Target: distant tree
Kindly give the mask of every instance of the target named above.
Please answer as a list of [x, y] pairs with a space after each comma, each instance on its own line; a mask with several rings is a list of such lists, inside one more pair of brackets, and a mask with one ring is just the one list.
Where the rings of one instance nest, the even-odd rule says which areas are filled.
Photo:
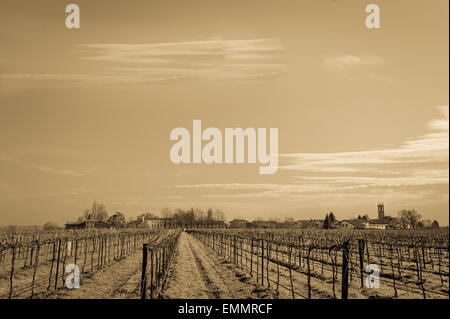
[[431, 228], [436, 229], [438, 229], [440, 227], [438, 221], [436, 220], [435, 219], [432, 223]]
[[207, 212], [207, 221], [212, 221], [213, 219], [213, 211], [210, 207]]
[[172, 217], [173, 213], [172, 212], [169, 208], [165, 207], [166, 208], [161, 209], [161, 217], [164, 218], [168, 218]]
[[94, 201], [91, 209], [91, 213], [94, 220], [101, 221], [106, 221], [108, 220], [108, 216], [105, 205], [103, 203], [99, 203], [96, 201]]
[[194, 212], [196, 222], [201, 224], [205, 222], [207, 220], [206, 213], [206, 212], [201, 209], [195, 207]]
[[194, 210], [192, 207], [186, 214], [186, 224], [190, 225], [194, 224], [195, 220], [195, 215]]
[[87, 209], [83, 210], [82, 216], [78, 218], [78, 222], [81, 222], [87, 220], [107, 221], [108, 220], [108, 216], [105, 205], [103, 203], [99, 203], [96, 201], [94, 201], [91, 209]]
[[82, 222], [91, 218], [91, 216], [90, 209], [84, 209], [82, 214], [83, 215], [79, 217], [77, 221], [80, 222]]
[[336, 221], [335, 215], [332, 213], [334, 212], [330, 212], [329, 217], [329, 221], [330, 225], [335, 223]]
[[329, 215], [327, 214], [324, 220], [323, 227], [324, 229], [328, 229], [330, 228]]
[[225, 213], [221, 210], [220, 209], [216, 209], [213, 214], [213, 219], [216, 221], [225, 221]]
[[210, 208], [206, 212], [199, 208], [193, 208], [186, 210], [178, 208], [173, 211], [175, 212], [170, 212], [169, 209], [163, 209], [161, 212], [162, 217], [171, 218], [176, 224], [189, 226], [190, 225], [196, 225], [204, 223], [208, 223], [214, 221], [225, 221], [225, 217], [223, 212], [218, 209], [214, 210]]
[[43, 227], [44, 230], [49, 231], [55, 230], [59, 228], [56, 224], [49, 222], [48, 222], [44, 224]]
[[156, 218], [157, 216], [151, 213], [146, 212], [146, 213], [143, 214], [145, 220], [148, 220]]
[[357, 219], [363, 220], [367, 220], [365, 221], [369, 220], [369, 216], [366, 214], [362, 215], [358, 215]]
[[421, 215], [415, 210], [413, 209], [411, 210], [403, 209], [397, 214], [399, 214], [401, 221], [403, 224], [404, 225], [410, 225], [413, 229], [418, 227], [418, 223], [421, 219]]
[[123, 228], [125, 225], [126, 224], [126, 220], [125, 215], [119, 212], [115, 212], [108, 220], [108, 221], [113, 227], [118, 228]]

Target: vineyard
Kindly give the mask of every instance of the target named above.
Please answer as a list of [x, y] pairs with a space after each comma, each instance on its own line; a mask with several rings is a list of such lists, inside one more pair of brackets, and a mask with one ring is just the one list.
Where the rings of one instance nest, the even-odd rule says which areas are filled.
[[[244, 230], [222, 231], [191, 230], [190, 233], [218, 254], [249, 273], [262, 286], [274, 290], [277, 298], [344, 298], [445, 298], [449, 298], [449, 235], [448, 229], [440, 231], [338, 231], [320, 230], [298, 231], [252, 231]], [[372, 269], [379, 272], [379, 288], [374, 289], [367, 288], [366, 280], [369, 274], [366, 270], [367, 265], [377, 265]]]
[[[449, 298], [449, 233], [447, 228], [438, 230], [373, 231], [365, 230], [289, 230], [189, 229], [185, 232], [176, 229], [73, 230], [69, 231], [6, 233], [0, 233], [0, 298], [140, 298], [144, 299], [165, 298], [239, 298], [330, 299], [404, 298], [426, 299]], [[67, 289], [66, 281], [71, 272], [66, 269], [70, 265], [79, 267], [81, 289]], [[369, 287], [377, 284], [377, 273], [379, 287]]]
[[65, 281], [67, 277], [66, 266], [72, 264], [78, 266], [82, 278], [90, 276], [105, 267], [113, 264], [142, 249], [144, 243], [151, 243], [155, 247], [171, 236], [176, 231], [162, 230], [128, 230], [118, 231], [106, 230], [102, 231], [92, 230], [88, 231], [82, 230], [46, 232], [6, 233], [0, 235], [0, 298], [46, 298], [57, 297], [58, 292], [65, 288]]

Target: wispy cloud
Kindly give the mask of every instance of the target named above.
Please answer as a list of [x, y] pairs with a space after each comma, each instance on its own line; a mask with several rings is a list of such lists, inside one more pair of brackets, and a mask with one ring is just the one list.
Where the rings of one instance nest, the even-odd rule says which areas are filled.
[[357, 56], [355, 55], [346, 55], [331, 57], [324, 57], [323, 62], [325, 69], [331, 72], [347, 72], [353, 69], [363, 66], [382, 64], [383, 60], [376, 56], [365, 53], [365, 54]]
[[271, 39], [229, 40], [216, 39], [212, 40], [177, 42], [142, 44], [86, 44], [80, 46], [82, 51], [88, 55], [80, 58], [84, 60], [104, 62], [111, 71], [142, 77], [151, 80], [181, 79], [194, 78], [212, 80], [251, 78], [277, 74], [284, 71], [284, 66], [281, 62], [281, 55], [283, 48], [278, 40]]
[[112, 73], [100, 75], [84, 74], [11, 74], [1, 75], [0, 77], [5, 83], [5, 87], [20, 88], [24, 87], [31, 88], [51, 88], [74, 87], [110, 86], [123, 85], [148, 85], [154, 83], [174, 80], [174, 78], [169, 76], [165, 77], [152, 78], [136, 75]]
[[317, 173], [330, 172], [341, 173], [341, 175], [333, 178], [342, 178], [342, 174], [353, 172], [359, 174], [359, 178], [369, 179], [364, 174], [377, 172], [383, 176], [382, 180], [389, 180], [391, 176], [398, 181], [404, 180], [412, 182], [416, 181], [420, 184], [437, 183], [448, 183], [449, 119], [448, 114], [449, 106], [438, 106], [442, 118], [427, 122], [430, 132], [422, 136], [406, 141], [398, 147], [386, 149], [354, 152], [328, 153], [309, 153], [287, 154], [280, 155], [284, 160], [280, 170], [291, 170], [306, 173]]
[[88, 63], [95, 63], [96, 68], [104, 69], [103, 72], [92, 74], [6, 74], [1, 76], [2, 80], [20, 82], [20, 85], [44, 87], [85, 86], [100, 85], [104, 86], [119, 85], [139, 85], [160, 84], [165, 82], [190, 79], [208, 80], [237, 80], [256, 79], [281, 74], [286, 69], [282, 56], [284, 49], [279, 41], [275, 39], [262, 39], [230, 40], [214, 39], [212, 40], [140, 44], [85, 44], [77, 45], [77, 50], [80, 55], [79, 59]]
[[440, 131], [444, 134], [447, 133], [448, 135], [449, 127], [449, 107], [448, 105], [446, 106], [439, 106], [437, 107], [441, 113], [442, 114], [442, 118], [433, 120], [428, 123], [428, 128], [434, 130]]
[[[71, 149], [46, 147], [40, 146], [32, 146], [34, 147], [24, 149], [0, 153], [0, 161], [10, 165], [17, 165], [23, 168], [30, 169], [45, 173], [65, 176], [70, 177], [77, 177], [98, 172], [98, 167], [91, 166], [89, 167], [80, 167], [79, 164], [75, 165], [71, 165], [67, 164], [68, 161], [80, 158], [80, 153]], [[49, 157], [53, 160], [60, 160], [66, 163], [67, 167], [62, 167], [59, 165], [48, 164]]]
[[155, 196], [154, 199], [159, 200], [182, 200], [183, 198], [182, 196], [174, 195], [168, 195], [164, 196]]
[[390, 84], [394, 84], [399, 83], [386, 74], [381, 74], [375, 70], [386, 63], [384, 59], [375, 55], [365, 52], [358, 55], [347, 54], [343, 55], [328, 57], [327, 56], [323, 57], [322, 64], [324, 70], [333, 74], [349, 79], [357, 79], [366, 78], [381, 81]]
[[430, 199], [430, 194], [437, 200], [448, 200], [449, 168], [449, 106], [439, 106], [441, 118], [430, 121], [427, 125], [429, 133], [407, 141], [395, 148], [352, 152], [328, 153], [307, 153], [281, 154], [279, 172], [288, 174], [290, 182], [286, 183], [253, 183], [245, 184], [239, 183], [174, 185], [170, 187], [181, 189], [204, 189], [203, 198], [282, 198], [288, 200], [300, 200], [306, 197], [318, 199], [324, 196], [337, 199], [344, 194], [350, 198], [368, 198], [380, 196], [384, 198], [391, 196], [404, 199], [421, 198], [425, 201]]
[[122, 63], [141, 64], [166, 64], [179, 63], [185, 65], [196, 66], [218, 61], [223, 60], [241, 60], [250, 61], [271, 59], [281, 51], [282, 47], [278, 40], [272, 39], [227, 40], [217, 39], [212, 40], [194, 41], [141, 44], [84, 44], [79, 47], [86, 49], [89, 56], [81, 59]]

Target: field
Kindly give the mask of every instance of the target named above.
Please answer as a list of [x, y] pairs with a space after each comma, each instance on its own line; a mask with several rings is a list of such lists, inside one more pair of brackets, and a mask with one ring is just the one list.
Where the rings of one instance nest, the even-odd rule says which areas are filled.
[[[214, 251], [250, 274], [252, 278], [262, 286], [275, 291], [277, 298], [313, 299], [346, 298], [358, 299], [367, 298], [449, 298], [449, 286], [448, 231], [381, 231], [377, 230], [345, 231], [316, 230], [302, 231], [257, 231], [239, 230], [222, 232], [197, 230], [190, 233]], [[379, 273], [379, 288], [369, 288], [366, 280], [373, 270]], [[371, 270], [366, 269], [368, 265], [372, 265]]]
[[[320, 299], [347, 298], [351, 299], [384, 298], [407, 298], [422, 299], [449, 298], [449, 234], [447, 228], [438, 230], [372, 230], [349, 231], [329, 230], [226, 230], [190, 229], [186, 231], [176, 230], [88, 230], [44, 232], [0, 233], [0, 298], [226, 298], [271, 298]], [[80, 273], [80, 288], [66, 288], [66, 278], [70, 282], [72, 269], [66, 272], [66, 267], [72, 264], [77, 265]], [[368, 276], [376, 278], [368, 283]]]

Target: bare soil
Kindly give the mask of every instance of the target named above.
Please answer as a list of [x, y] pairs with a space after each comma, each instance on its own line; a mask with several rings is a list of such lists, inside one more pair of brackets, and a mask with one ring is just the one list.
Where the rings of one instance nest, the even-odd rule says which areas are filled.
[[201, 299], [228, 299], [232, 298], [247, 299], [257, 299], [274, 298], [274, 293], [253, 282], [251, 277], [230, 263], [217, 256], [213, 251], [191, 235], [183, 232], [180, 236], [178, 241], [176, 255], [169, 274], [167, 284], [163, 294], [163, 298], [192, 299], [196, 298]]

